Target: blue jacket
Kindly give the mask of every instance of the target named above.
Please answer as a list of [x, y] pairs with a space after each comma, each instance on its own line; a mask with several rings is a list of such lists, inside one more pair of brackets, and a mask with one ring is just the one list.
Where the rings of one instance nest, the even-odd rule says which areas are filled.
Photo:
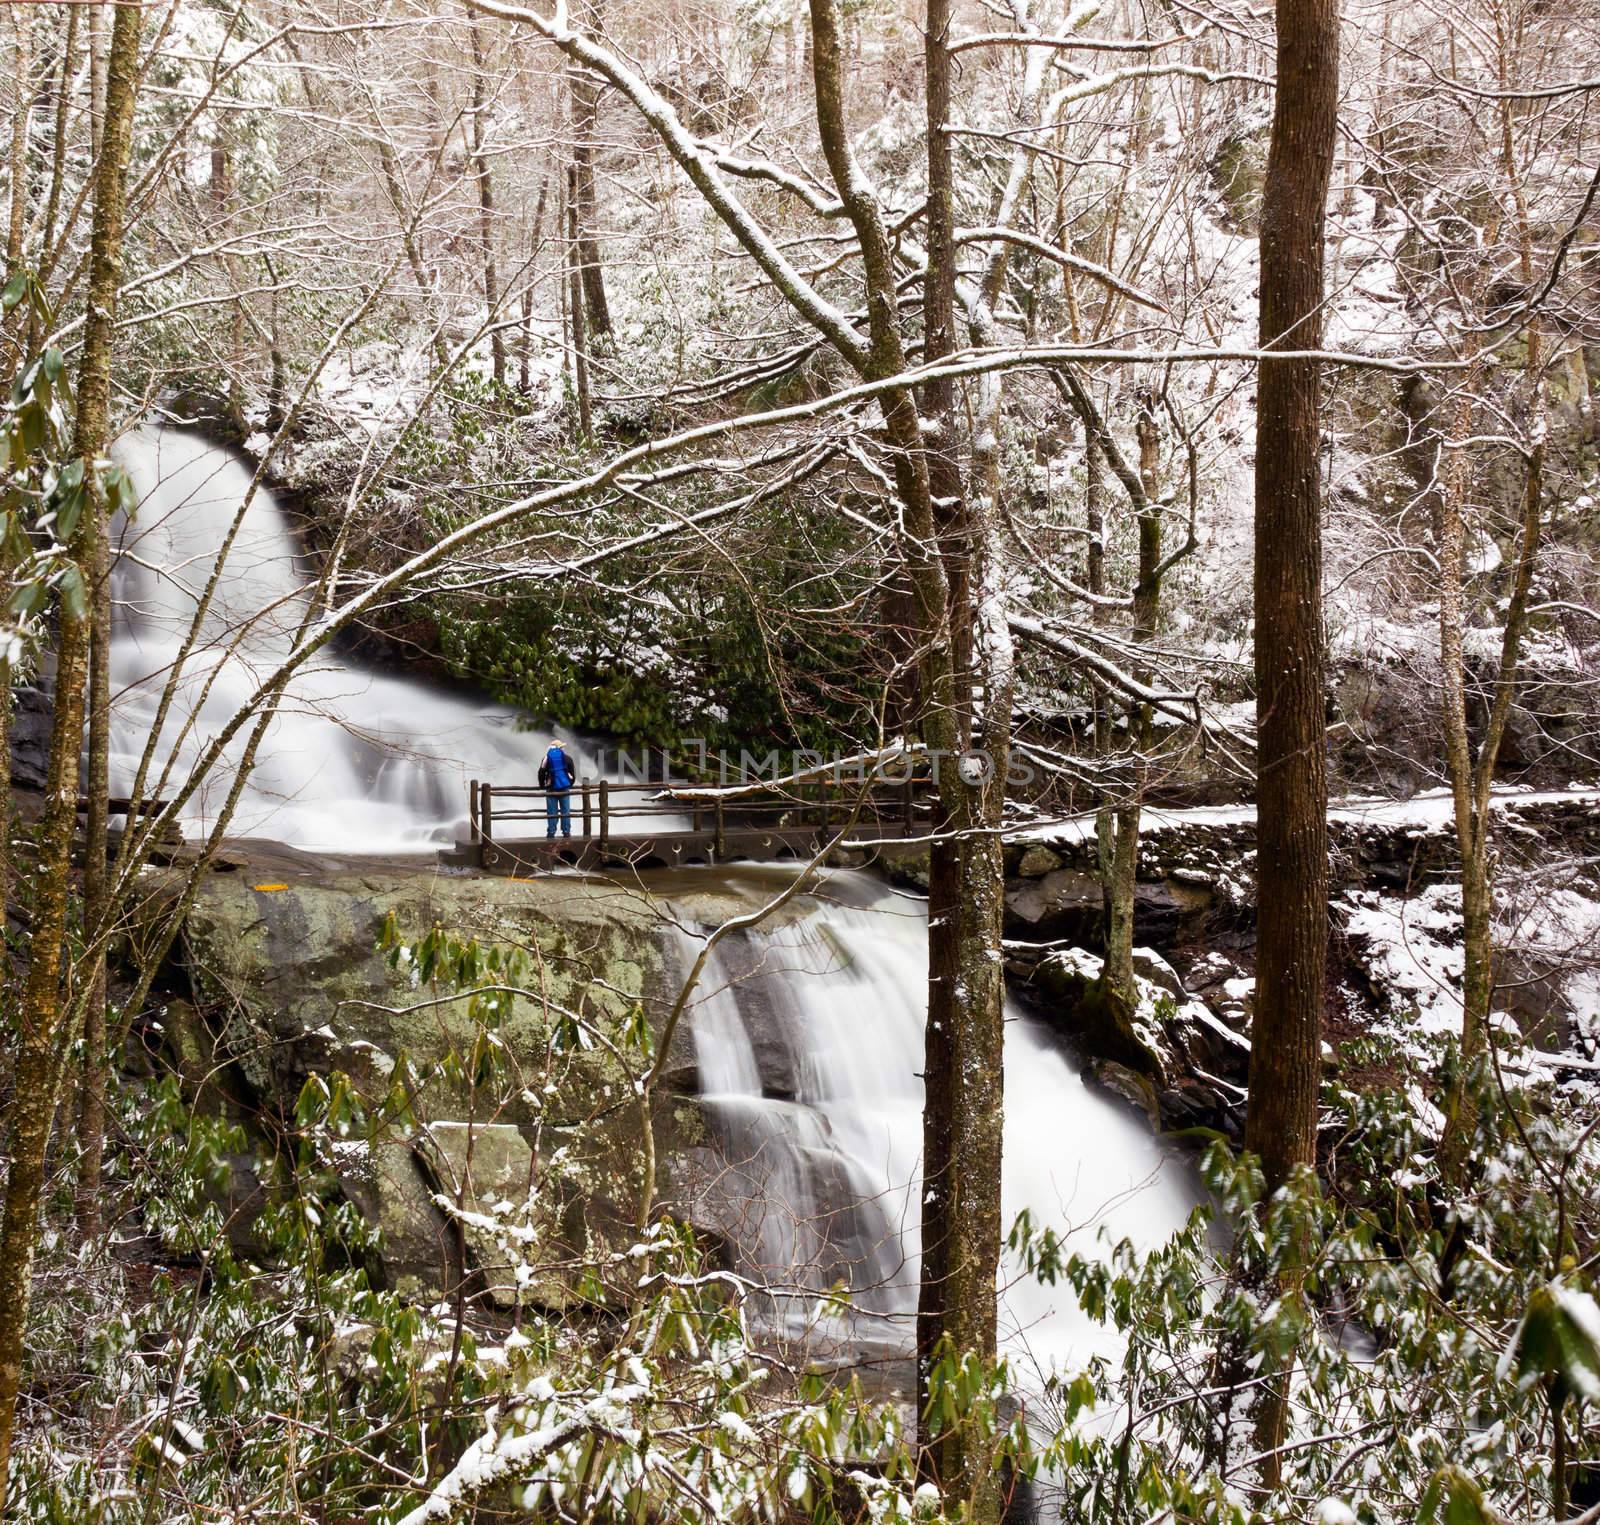
[[539, 769], [538, 783], [541, 788], [563, 791], [571, 789], [575, 781], [575, 769], [571, 759], [561, 747], [554, 746], [549, 749]]

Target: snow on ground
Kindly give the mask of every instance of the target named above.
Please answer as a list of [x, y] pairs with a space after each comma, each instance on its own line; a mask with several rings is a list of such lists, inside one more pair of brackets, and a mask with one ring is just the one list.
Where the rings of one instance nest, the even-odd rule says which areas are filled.
[[[1422, 791], [1405, 799], [1381, 797], [1352, 797], [1330, 803], [1329, 820], [1359, 826], [1414, 827], [1424, 832], [1449, 828], [1453, 818], [1453, 801], [1447, 789]], [[1254, 804], [1178, 808], [1146, 806], [1142, 814], [1142, 828], [1146, 833], [1192, 825], [1216, 827], [1254, 823], [1256, 815]], [[1074, 844], [1091, 839], [1096, 828], [1093, 811], [1057, 820], [1033, 823], [1006, 833], [1011, 841]], [[1496, 790], [1491, 803], [1492, 808], [1586, 801], [1600, 804], [1600, 788], [1572, 788], [1564, 790], [1535, 790], [1510, 787]]]
[[1410, 899], [1371, 892], [1360, 892], [1335, 911], [1342, 911], [1347, 932], [1365, 943], [1360, 959], [1375, 987], [1387, 995], [1391, 1014], [1427, 1034], [1444, 1036], [1460, 1027], [1460, 992], [1464, 963], [1460, 937], [1460, 891], [1458, 885], [1431, 885]]

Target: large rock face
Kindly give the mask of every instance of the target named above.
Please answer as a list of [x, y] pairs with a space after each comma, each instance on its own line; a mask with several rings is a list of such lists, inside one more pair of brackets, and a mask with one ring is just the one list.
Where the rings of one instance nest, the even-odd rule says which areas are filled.
[[[227, 1063], [259, 1109], [288, 1118], [309, 1078], [346, 1077], [368, 1120], [387, 1116], [393, 1124], [341, 1147], [333, 1168], [346, 1196], [385, 1231], [384, 1274], [392, 1285], [431, 1299], [466, 1275], [469, 1288], [505, 1308], [520, 1297], [559, 1302], [563, 1287], [517, 1275], [507, 1248], [524, 1243], [566, 1253], [627, 1235], [639, 1181], [642, 1120], [634, 1103], [623, 1032], [641, 1013], [657, 1038], [684, 973], [682, 924], [711, 924], [751, 908], [757, 892], [738, 883], [661, 882], [659, 894], [555, 875], [535, 881], [459, 876], [420, 866], [363, 866], [271, 849], [206, 878], [184, 932], [186, 972], [217, 1058]], [[664, 1164], [660, 1188], [670, 1190], [672, 1163], [701, 1139], [692, 1042], [680, 1030], [651, 1118]], [[415, 958], [381, 949], [386, 925], [410, 945], [437, 928], [495, 958], [499, 971], [478, 978], [523, 992], [465, 996], [443, 979], [421, 979]], [[459, 1235], [439, 1203], [443, 1197], [462, 1220]]]

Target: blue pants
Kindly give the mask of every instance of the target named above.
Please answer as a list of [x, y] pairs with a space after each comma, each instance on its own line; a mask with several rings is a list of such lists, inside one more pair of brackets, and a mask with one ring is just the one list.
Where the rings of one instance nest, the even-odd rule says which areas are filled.
[[546, 796], [547, 824], [547, 837], [551, 839], [556, 837], [558, 810], [563, 837], [571, 837], [571, 815], [570, 790], [549, 790]]

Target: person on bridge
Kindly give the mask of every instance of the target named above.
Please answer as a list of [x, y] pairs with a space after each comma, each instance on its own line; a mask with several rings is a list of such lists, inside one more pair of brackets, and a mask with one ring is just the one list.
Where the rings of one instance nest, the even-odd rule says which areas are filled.
[[576, 768], [563, 740], [555, 738], [541, 763], [538, 775], [538, 785], [546, 790], [547, 826], [547, 838], [552, 840], [556, 837], [558, 813], [563, 837], [571, 840], [571, 814], [570, 793], [576, 779]]

